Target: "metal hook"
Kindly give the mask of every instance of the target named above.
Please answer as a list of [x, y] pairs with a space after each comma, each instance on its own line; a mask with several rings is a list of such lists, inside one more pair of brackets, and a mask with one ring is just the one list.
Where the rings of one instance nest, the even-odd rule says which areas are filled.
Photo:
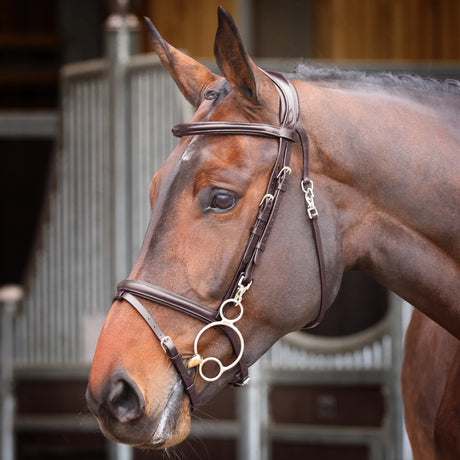
[[273, 201], [274, 199], [274, 195], [270, 194], [265, 194], [262, 198], [259, 204], [259, 207], [263, 205], [263, 204], [266, 200], [269, 201]]

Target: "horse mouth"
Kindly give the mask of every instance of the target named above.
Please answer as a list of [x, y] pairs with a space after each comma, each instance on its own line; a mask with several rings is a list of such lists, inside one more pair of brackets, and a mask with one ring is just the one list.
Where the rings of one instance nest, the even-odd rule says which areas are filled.
[[142, 446], [143, 448], [156, 449], [163, 449], [179, 443], [188, 436], [190, 429], [190, 408], [187, 396], [184, 397], [184, 388], [182, 383], [179, 379], [174, 386], [171, 392], [156, 429], [150, 440]]

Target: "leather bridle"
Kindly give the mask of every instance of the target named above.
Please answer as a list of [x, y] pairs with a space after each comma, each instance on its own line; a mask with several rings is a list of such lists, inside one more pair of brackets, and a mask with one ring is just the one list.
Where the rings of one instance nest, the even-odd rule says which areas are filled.
[[[282, 75], [274, 72], [262, 71], [272, 80], [280, 96], [280, 126], [254, 123], [226, 122], [203, 122], [180, 124], [173, 127], [172, 132], [177, 137], [200, 135], [242, 135], [259, 136], [279, 139], [278, 154], [271, 173], [265, 193], [260, 203], [257, 218], [251, 230], [247, 247], [234, 277], [219, 309], [215, 310], [185, 297], [162, 288], [143, 281], [132, 279], [122, 281], [118, 284], [116, 299], [128, 301], [146, 321], [180, 376], [193, 408], [198, 405], [198, 398], [192, 376], [188, 369], [198, 366], [201, 377], [207, 381], [215, 381], [225, 372], [238, 365], [240, 370], [230, 384], [243, 385], [249, 380], [247, 365], [243, 358], [244, 348], [244, 339], [235, 324], [243, 314], [242, 298], [244, 294], [252, 285], [254, 269], [259, 263], [274, 223], [291, 170], [290, 165], [292, 149], [298, 135], [300, 140], [303, 158], [301, 188], [305, 196], [308, 216], [311, 222], [319, 267], [321, 290], [321, 300], [319, 312], [315, 320], [304, 327], [312, 328], [321, 322], [327, 306], [327, 297], [325, 267], [321, 239], [317, 221], [318, 213], [314, 202], [313, 183], [309, 176], [309, 143], [306, 131], [299, 123], [299, 102], [295, 87]], [[194, 356], [186, 362], [170, 338], [163, 332], [150, 314], [138, 299], [138, 297], [176, 310], [207, 324], [197, 334], [194, 344]], [[228, 337], [236, 358], [230, 365], [224, 366], [218, 358], [212, 357], [202, 358], [198, 350], [199, 340], [204, 332], [214, 326]], [[218, 373], [210, 378], [206, 373], [203, 366], [212, 361], [219, 369]], [[228, 311], [238, 310], [236, 316], [228, 317]]]

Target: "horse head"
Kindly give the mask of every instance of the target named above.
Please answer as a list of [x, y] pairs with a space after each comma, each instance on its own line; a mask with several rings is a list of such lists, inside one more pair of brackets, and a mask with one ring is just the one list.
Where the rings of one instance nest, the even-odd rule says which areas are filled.
[[[88, 403], [106, 436], [119, 442], [150, 448], [164, 448], [182, 441], [189, 434], [191, 411], [190, 394], [183, 390], [189, 377], [200, 402], [204, 402], [241, 372], [241, 367], [251, 365], [282, 336], [318, 318], [322, 293], [315, 240], [305, 208], [305, 196], [300, 187], [304, 160], [300, 143], [294, 142], [290, 167], [282, 167], [282, 173], [288, 175], [276, 219], [270, 220], [270, 239], [258, 241], [258, 259], [250, 285], [235, 277], [247, 249], [249, 238], [263, 206], [274, 198], [266, 193], [267, 183], [278, 178], [272, 178], [280, 147], [280, 105], [281, 93], [267, 73], [257, 67], [245, 51], [232, 18], [220, 7], [218, 28], [215, 41], [215, 57], [223, 76], [218, 76], [199, 63], [166, 43], [148, 22], [154, 48], [187, 100], [197, 109], [191, 123], [175, 130], [183, 138], [150, 183], [151, 216], [142, 248], [128, 279], [138, 280], [139, 289], [154, 285], [160, 301], [155, 301], [155, 296], [144, 297], [138, 311], [131, 307], [140, 302], [130, 283], [130, 296], [125, 298], [121, 287], [104, 324], [94, 357], [87, 394]], [[321, 197], [317, 197], [329, 299], [333, 298], [339, 286], [342, 272], [341, 243], [333, 211]], [[217, 121], [236, 126], [274, 127], [275, 134], [206, 132], [204, 136], [192, 130], [202, 122], [205, 129]], [[211, 317], [206, 328], [197, 315], [190, 315], [164, 305], [168, 293], [177, 293], [174, 302], [184, 302]], [[179, 353], [174, 359], [165, 352], [165, 334]], [[231, 302], [222, 308], [224, 298]]]

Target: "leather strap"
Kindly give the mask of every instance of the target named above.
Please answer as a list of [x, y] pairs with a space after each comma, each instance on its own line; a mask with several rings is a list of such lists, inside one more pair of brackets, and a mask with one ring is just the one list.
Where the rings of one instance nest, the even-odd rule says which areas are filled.
[[[209, 324], [217, 320], [220, 312], [180, 295], [162, 288], [140, 280], [132, 279], [120, 281], [117, 287], [117, 294], [115, 299], [123, 299], [127, 300], [125, 296], [132, 294], [153, 302], [173, 309], [205, 323]], [[226, 334], [232, 346], [234, 353], [238, 356], [241, 350], [240, 341], [232, 329], [225, 327], [219, 327], [220, 331]], [[240, 362], [240, 371], [230, 383], [231, 385], [239, 386], [248, 379], [248, 369], [245, 362]], [[152, 326], [153, 322], [161, 332], [161, 330], [156, 324], [151, 316], [143, 306], [142, 310], [129, 301], [139, 312], [144, 318], [156, 335], [154, 328]], [[147, 314], [150, 319], [146, 319]], [[142, 305], [138, 301], [137, 304]], [[131, 295], [130, 298], [135, 298]]]
[[192, 408], [197, 407], [198, 403], [198, 397], [194, 383], [184, 364], [184, 361], [182, 356], [177, 349], [170, 337], [165, 335], [154, 319], [141, 303], [131, 294], [128, 292], [121, 292], [118, 298], [120, 300], [122, 299], [128, 301], [138, 312], [143, 318], [159, 341], [163, 349], [168, 356], [182, 380], [185, 390], [189, 397]]
[[[320, 306], [317, 317], [312, 321], [304, 326], [303, 329], [310, 329], [315, 327], [321, 323], [324, 317], [327, 307], [328, 298], [327, 289], [326, 271], [325, 267], [324, 254], [322, 243], [321, 235], [318, 222], [318, 214], [314, 214], [311, 219], [312, 226], [318, 262], [319, 270], [321, 293], [321, 297]], [[309, 138], [304, 127], [298, 123], [296, 127], [296, 131], [299, 137], [303, 154], [302, 178], [302, 183], [310, 180], [309, 160], [310, 154]]]
[[324, 259], [324, 255], [320, 231], [318, 223], [318, 216], [316, 215], [311, 219], [315, 242], [317, 256], [318, 260], [320, 280], [321, 286], [321, 296], [320, 307], [316, 319], [304, 326], [302, 329], [310, 329], [315, 327], [319, 325], [322, 321], [324, 317], [325, 313], [327, 309], [327, 287], [325, 265]]
[[[282, 194], [286, 189], [290, 168], [289, 168], [292, 150], [296, 137], [295, 127], [299, 116], [299, 105], [296, 91], [292, 84], [279, 73], [265, 71], [261, 69], [273, 82], [278, 91], [280, 99], [280, 128], [294, 135], [279, 138], [278, 154], [267, 185], [263, 201], [259, 207], [259, 212], [250, 234], [249, 240], [242, 259], [225, 297], [230, 299], [235, 292], [238, 284], [242, 278], [244, 285], [249, 285], [253, 279], [253, 269], [260, 263], [261, 255], [265, 248], [281, 203]], [[257, 124], [244, 124], [252, 127]]]
[[213, 134], [250, 135], [262, 137], [270, 137], [286, 139], [295, 142], [295, 131], [284, 127], [265, 124], [236, 122], [197, 122], [193, 123], [177, 124], [171, 129], [174, 136], [179, 137], [204, 134]]
[[206, 323], [210, 323], [217, 320], [218, 315], [218, 311], [175, 293], [162, 288], [140, 280], [131, 279], [122, 281], [117, 285], [117, 292], [129, 292], [145, 299], [179, 311], [193, 317], [198, 320]]

